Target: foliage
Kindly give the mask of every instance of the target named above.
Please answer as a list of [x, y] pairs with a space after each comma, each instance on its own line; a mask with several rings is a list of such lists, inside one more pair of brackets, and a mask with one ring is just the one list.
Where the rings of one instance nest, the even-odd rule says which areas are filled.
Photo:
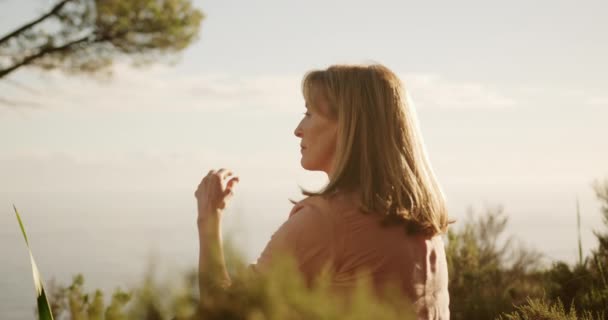
[[581, 263], [571, 267], [562, 262], [558, 262], [554, 263], [551, 269], [547, 271], [545, 275], [547, 279], [547, 291], [550, 299], [558, 299], [567, 303], [571, 303], [575, 306], [577, 310], [585, 310], [593, 312], [601, 312], [608, 309], [608, 283], [607, 279], [608, 257], [608, 179], [602, 184], [595, 182], [594, 187], [597, 197], [602, 203], [602, 211], [604, 226], [606, 230], [602, 232], [597, 230], [594, 232], [599, 242], [598, 248], [592, 251], [590, 256], [586, 257]]
[[[558, 260], [548, 268], [544, 268], [539, 264], [541, 256], [537, 253], [522, 247], [513, 248], [511, 238], [501, 239], [508, 221], [501, 207], [489, 209], [486, 214], [473, 219], [471, 211], [462, 228], [448, 232], [447, 254], [450, 278], [450, 306], [452, 319], [492, 319], [502, 314], [508, 319], [575, 319], [579, 317], [591, 319], [592, 314], [599, 318], [608, 307], [608, 284], [607, 280], [608, 262], [608, 232], [594, 231], [600, 246], [583, 259], [581, 253], [578, 263], [572, 266]], [[602, 205], [602, 213], [606, 231], [608, 228], [608, 179], [602, 184], [595, 182], [594, 187], [596, 194]], [[572, 307], [568, 313], [563, 311], [562, 302]]]
[[34, 284], [36, 289], [37, 303], [37, 308], [38, 318], [41, 320], [53, 320], [53, 317], [43, 284], [43, 281], [37, 266], [30, 247], [29, 242], [26, 231], [19, 213], [16, 207], [13, 205], [14, 210], [27, 247], [29, 253], [33, 276]]
[[597, 197], [602, 203], [601, 213], [602, 215], [602, 220], [606, 228], [603, 232], [601, 231], [595, 230], [594, 233], [597, 238], [599, 242], [598, 249], [593, 252], [594, 257], [595, 256], [606, 265], [608, 264], [608, 178], [602, 183], [597, 180], [594, 184], [594, 189]]
[[91, 295], [83, 292], [83, 276], [77, 276], [70, 287], [53, 287], [51, 297], [53, 312], [60, 318], [84, 320], [99, 319], [113, 320], [126, 319], [298, 319], [414, 319], [411, 306], [398, 294], [388, 295], [381, 301], [373, 294], [369, 282], [364, 280], [359, 283], [353, 294], [346, 297], [336, 294], [329, 288], [327, 272], [320, 276], [312, 288], [307, 287], [291, 259], [284, 257], [268, 273], [258, 274], [241, 262], [233, 261], [233, 284], [226, 288], [212, 285], [213, 281], [203, 281], [207, 284], [204, 296], [199, 299], [196, 284], [197, 275], [194, 271], [186, 273], [181, 280], [179, 287], [159, 285], [152, 274], [148, 273], [140, 287], [127, 292], [116, 290], [109, 306], [105, 307], [102, 293], [97, 291]]
[[[164, 288], [159, 288], [151, 278], [147, 277], [144, 280], [141, 288], [127, 292], [117, 288], [112, 295], [109, 305], [106, 306], [106, 302], [102, 291], [96, 290], [92, 293], [85, 293], [84, 288], [84, 277], [81, 275], [76, 275], [73, 279], [72, 284], [67, 287], [60, 286], [52, 283], [50, 287], [50, 297], [52, 310], [58, 319], [89, 320], [105, 319], [110, 320], [137, 319], [161, 319], [166, 318], [161, 315], [159, 298]], [[180, 306], [185, 295], [175, 295], [172, 302], [176, 306]]]
[[0, 79], [23, 66], [33, 66], [45, 69], [59, 69], [65, 72], [91, 74], [104, 70], [119, 56], [130, 58], [134, 65], [145, 65], [158, 60], [164, 55], [181, 51], [197, 38], [203, 15], [199, 10], [192, 7], [190, 0], [60, 0], [49, 12], [0, 38]]
[[516, 307], [517, 310], [511, 313], [500, 316], [497, 320], [578, 320], [588, 320], [603, 319], [603, 315], [599, 314], [595, 316], [590, 312], [584, 312], [579, 318], [573, 305], [567, 312], [560, 300], [552, 304], [540, 299], [527, 299], [526, 303]]
[[515, 246], [511, 238], [503, 239], [502, 235], [506, 228], [508, 220], [503, 211], [502, 207], [488, 209], [485, 215], [473, 218], [473, 212], [469, 211], [468, 219], [464, 223], [457, 231], [449, 230], [446, 251], [450, 278], [449, 283], [451, 319], [493, 319], [501, 313], [513, 311], [515, 305], [523, 303], [527, 297], [537, 297], [542, 295], [542, 284], [540, 280], [541, 276], [537, 271], [541, 257], [539, 253], [521, 246]]

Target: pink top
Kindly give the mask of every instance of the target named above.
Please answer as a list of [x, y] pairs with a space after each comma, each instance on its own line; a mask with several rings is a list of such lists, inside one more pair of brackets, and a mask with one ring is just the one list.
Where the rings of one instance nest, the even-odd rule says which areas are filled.
[[380, 227], [381, 216], [377, 214], [364, 214], [350, 201], [335, 198], [330, 201], [317, 197], [309, 197], [296, 204], [287, 219], [272, 236], [253, 268], [260, 271], [267, 269], [273, 253], [288, 249], [295, 257], [299, 268], [309, 285], [326, 263], [333, 262], [332, 287], [340, 291], [355, 287], [358, 272], [364, 268], [369, 271], [375, 288], [379, 293], [386, 284], [397, 285], [412, 300], [419, 319], [449, 319], [448, 271], [443, 242], [441, 236], [427, 237], [420, 235], [407, 235], [402, 226]]

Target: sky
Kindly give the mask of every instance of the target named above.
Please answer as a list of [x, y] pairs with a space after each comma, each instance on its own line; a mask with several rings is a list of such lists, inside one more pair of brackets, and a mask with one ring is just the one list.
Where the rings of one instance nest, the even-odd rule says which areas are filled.
[[[305, 171], [299, 165], [299, 140], [292, 134], [305, 109], [299, 86], [304, 72], [338, 63], [384, 63], [401, 77], [414, 102], [429, 158], [446, 195], [451, 216], [462, 222], [470, 206], [477, 212], [501, 204], [511, 220], [509, 232], [556, 259], [573, 260], [576, 256], [575, 203], [580, 198], [585, 251], [595, 246], [591, 229], [600, 227], [599, 205], [590, 186], [594, 180], [608, 178], [608, 42], [606, 38], [608, 4], [604, 1], [455, 1], [221, 1], [194, 1], [205, 12], [199, 39], [181, 54], [176, 65], [159, 64], [143, 69], [134, 68], [125, 60], [115, 61], [112, 78], [103, 80], [23, 68], [0, 82], [0, 99], [21, 102], [15, 106], [0, 103], [0, 233], [15, 235], [11, 204], [18, 200], [34, 234], [43, 234], [47, 225], [76, 229], [95, 224], [110, 227], [118, 221], [129, 225], [174, 223], [175, 228], [192, 228], [195, 214], [194, 190], [208, 169], [228, 167], [242, 177], [227, 218], [253, 258], [290, 211], [288, 198], [298, 198], [298, 186], [313, 188], [323, 186], [324, 175]], [[0, 0], [0, 34], [6, 33], [50, 8], [47, 0]], [[100, 208], [114, 212], [113, 219], [105, 219]], [[156, 194], [152, 197], [124, 197], [130, 194]]]

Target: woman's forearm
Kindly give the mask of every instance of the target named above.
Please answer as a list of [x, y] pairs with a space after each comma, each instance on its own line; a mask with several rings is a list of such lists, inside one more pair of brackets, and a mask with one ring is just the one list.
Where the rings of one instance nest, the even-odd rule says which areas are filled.
[[199, 289], [202, 299], [205, 294], [205, 288], [218, 286], [225, 287], [229, 286], [231, 281], [228, 273], [226, 267], [223, 250], [221, 235], [221, 221], [219, 212], [200, 212], [199, 208], [199, 218], [197, 222], [199, 235]]
[[222, 212], [233, 193], [233, 187], [239, 180], [238, 176], [233, 176], [232, 171], [223, 168], [219, 170], [211, 170], [202, 180], [194, 194], [197, 201], [197, 206], [198, 212], [197, 223], [199, 235], [199, 288], [201, 299], [205, 299], [206, 295], [206, 289], [214, 290], [218, 286], [225, 288], [229, 286], [231, 282], [229, 275], [226, 268], [222, 244], [221, 233], [221, 220]]

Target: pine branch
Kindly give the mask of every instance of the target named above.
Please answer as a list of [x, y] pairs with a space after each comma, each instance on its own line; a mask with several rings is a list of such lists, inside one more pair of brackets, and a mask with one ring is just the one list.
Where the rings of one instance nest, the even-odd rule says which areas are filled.
[[35, 60], [40, 58], [45, 55], [56, 52], [63, 51], [70, 49], [74, 45], [92, 40], [90, 35], [81, 38], [65, 44], [61, 46], [57, 47], [44, 47], [36, 53], [27, 57], [21, 61], [10, 67], [4, 69], [0, 69], [0, 79], [4, 77], [17, 69], [30, 63]]
[[26, 24], [10, 33], [1, 38], [0, 39], [0, 45], [23, 32], [24, 31], [30, 28], [52, 16], [56, 14], [60, 10], [69, 2], [74, 0], [63, 0], [56, 5], [46, 14], [35, 20], [31, 22]]

